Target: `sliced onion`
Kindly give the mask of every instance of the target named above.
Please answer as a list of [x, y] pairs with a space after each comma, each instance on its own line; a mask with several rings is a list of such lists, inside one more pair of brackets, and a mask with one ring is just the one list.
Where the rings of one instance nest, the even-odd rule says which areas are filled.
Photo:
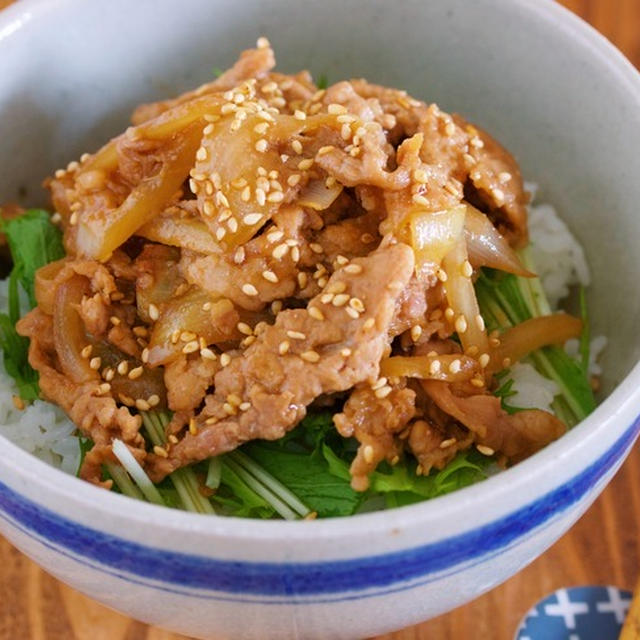
[[466, 205], [466, 212], [464, 228], [469, 260], [475, 268], [485, 266], [526, 277], [533, 277], [534, 275], [523, 267], [516, 253], [495, 227], [486, 215], [471, 205]]
[[338, 197], [344, 188], [337, 182], [332, 187], [327, 187], [324, 180], [317, 179], [310, 181], [303, 189], [299, 195], [297, 203], [302, 206], [308, 207], [317, 211], [322, 211], [328, 208]]
[[447, 280], [444, 284], [448, 303], [454, 312], [454, 321], [455, 327], [465, 352], [474, 347], [478, 349], [478, 353], [486, 353], [488, 346], [488, 340], [480, 314], [472, 279], [465, 274], [464, 266], [467, 259], [466, 244], [461, 236], [457, 244], [445, 257], [443, 261], [443, 268], [447, 276]]
[[88, 278], [78, 275], [74, 275], [68, 280], [62, 283], [57, 289], [55, 297], [55, 308], [53, 316], [53, 331], [54, 343], [62, 371], [75, 383], [82, 383], [99, 378], [98, 372], [90, 368], [88, 358], [82, 357], [81, 353], [88, 343], [83, 322], [79, 314], [78, 309], [84, 295], [90, 294], [90, 284]]
[[189, 249], [193, 251], [205, 254], [218, 253], [222, 250], [214, 239], [205, 223], [195, 218], [183, 218], [177, 215], [163, 215], [155, 218], [138, 230], [137, 234], [152, 241], [167, 245]]
[[439, 354], [435, 356], [396, 356], [381, 360], [380, 366], [381, 375], [388, 377], [406, 377], [439, 380], [450, 382], [456, 382], [470, 380], [478, 371], [478, 364], [476, 360], [461, 354]]
[[416, 270], [417, 274], [435, 272], [440, 266], [445, 255], [450, 252], [461, 236], [465, 222], [466, 207], [462, 204], [448, 209], [435, 212], [418, 211], [412, 214], [410, 220], [412, 243], [416, 259]]
[[148, 362], [150, 366], [164, 365], [176, 359], [187, 344], [181, 340], [172, 340], [173, 336], [188, 332], [204, 340], [207, 345], [235, 339], [240, 336], [236, 327], [239, 316], [232, 303], [227, 299], [215, 299], [201, 289], [193, 288], [181, 296], [170, 301], [162, 308], [160, 316], [153, 329], [149, 344], [149, 355]]
[[577, 338], [582, 330], [582, 322], [579, 318], [563, 313], [532, 318], [508, 330], [500, 336], [500, 344], [492, 350], [490, 362], [488, 366], [489, 371], [499, 371], [520, 360], [532, 352], [542, 347], [554, 344], [562, 344], [572, 338]]
[[68, 262], [66, 258], [48, 264], [42, 267], [36, 272], [34, 282], [35, 294], [38, 305], [43, 312], [49, 315], [54, 315], [55, 299], [57, 288], [55, 284], [55, 279]]

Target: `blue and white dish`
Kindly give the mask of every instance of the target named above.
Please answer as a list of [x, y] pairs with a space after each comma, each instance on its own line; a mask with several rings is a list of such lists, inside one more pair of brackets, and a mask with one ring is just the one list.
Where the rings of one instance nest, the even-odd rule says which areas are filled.
[[479, 484], [431, 501], [384, 512], [321, 521], [283, 522], [217, 518], [164, 509], [103, 491], [57, 471], [0, 437], [0, 532], [53, 575], [109, 606], [141, 620], [199, 638], [361, 638], [404, 627], [451, 610], [503, 582], [543, 552], [583, 514], [622, 463], [640, 431], [640, 337], [638, 333], [640, 264], [640, 181], [637, 177], [640, 142], [640, 79], [635, 69], [603, 37], [551, 0], [405, 0], [393, 3], [376, 0], [271, 1], [187, 0], [177, 3], [154, 0], [91, 2], [76, 0], [21, 0], [0, 14], [0, 198], [11, 198], [18, 187], [26, 189], [37, 203], [41, 178], [122, 129], [133, 105], [197, 85], [263, 34], [272, 40], [284, 70], [308, 67], [333, 79], [356, 76], [398, 87], [462, 113], [496, 135], [517, 157], [525, 175], [538, 182], [544, 199], [554, 203], [586, 249], [594, 277], [591, 294], [593, 331], [610, 336], [604, 361], [603, 402], [594, 413], [565, 436], [531, 458]]

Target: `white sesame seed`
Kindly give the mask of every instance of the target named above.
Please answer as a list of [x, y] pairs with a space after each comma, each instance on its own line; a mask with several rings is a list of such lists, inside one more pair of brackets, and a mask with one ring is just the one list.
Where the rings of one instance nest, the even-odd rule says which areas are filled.
[[92, 370], [98, 370], [101, 366], [102, 362], [100, 357], [95, 357], [90, 360], [90, 361], [89, 365]]
[[276, 300], [272, 302], [270, 307], [273, 314], [276, 315], [282, 310], [283, 304], [281, 300]]
[[493, 189], [492, 190], [492, 194], [496, 200], [500, 203], [504, 201], [505, 197], [505, 196], [504, 192], [500, 189], [496, 188]]
[[444, 440], [440, 443], [439, 448], [444, 449], [449, 447], [455, 444], [457, 439], [453, 438], [449, 438]]
[[414, 194], [412, 197], [413, 202], [420, 205], [424, 206], [428, 206], [429, 202], [425, 196], [418, 194]]
[[369, 318], [364, 322], [363, 327], [366, 330], [373, 328], [375, 324], [375, 322], [374, 318]]
[[455, 359], [450, 363], [449, 367], [449, 371], [454, 374], [459, 373], [461, 369], [461, 363], [459, 359]]
[[304, 340], [306, 339], [306, 335], [304, 333], [297, 331], [291, 330], [286, 331], [288, 337], [292, 339]]
[[280, 355], [284, 355], [285, 354], [289, 351], [290, 347], [290, 345], [289, 341], [285, 340], [279, 344], [278, 350]]
[[242, 322], [238, 322], [237, 327], [238, 330], [245, 335], [253, 335], [253, 329], [246, 323]]
[[471, 146], [475, 147], [476, 148], [482, 148], [485, 146], [484, 143], [479, 137], [475, 136], [476, 137], [471, 138], [470, 142]]
[[303, 111], [296, 109], [294, 112], [294, 117], [299, 120], [303, 121], [306, 120], [306, 113]]
[[339, 115], [347, 113], [347, 109], [343, 105], [335, 103], [331, 103], [330, 105], [329, 103], [327, 110], [329, 114]]
[[264, 135], [267, 131], [269, 127], [269, 123], [267, 122], [261, 122], [254, 127], [254, 132], [260, 135]]
[[262, 277], [266, 280], [273, 283], [278, 283], [279, 281], [278, 277], [277, 276], [274, 272], [269, 270], [266, 270], [262, 272]]
[[371, 389], [374, 390], [381, 388], [386, 385], [388, 381], [388, 377], [380, 377], [371, 385]]
[[204, 147], [200, 147], [197, 151], [196, 155], [196, 159], [199, 161], [204, 161], [206, 160], [208, 156], [208, 152], [207, 151]]
[[308, 282], [308, 276], [306, 272], [300, 271], [297, 275], [297, 279], [300, 289], [303, 289], [307, 286]]
[[512, 363], [511, 359], [507, 357], [505, 357], [502, 362], [502, 364], [504, 368], [508, 368]]
[[352, 297], [349, 301], [349, 306], [354, 309], [360, 313], [363, 313], [365, 310], [364, 304], [361, 299], [360, 299], [356, 297]]
[[356, 264], [350, 264], [346, 266], [345, 265], [344, 270], [345, 272], [351, 274], [358, 274], [362, 273], [363, 269], [362, 265]]
[[185, 354], [189, 354], [199, 350], [200, 348], [199, 342], [197, 340], [193, 340], [187, 343], [186, 343], [182, 349], [182, 353]]
[[251, 213], [243, 216], [243, 223], [248, 226], [252, 226], [259, 223], [263, 219], [263, 215], [260, 213]]
[[466, 318], [462, 315], [460, 315], [455, 321], [455, 328], [458, 334], [464, 334], [467, 330], [467, 323]]
[[69, 219], [69, 222], [72, 226], [77, 224], [78, 220], [78, 215], [77, 211], [74, 211], [71, 215]]
[[251, 188], [247, 185], [243, 190], [241, 194], [241, 200], [244, 202], [248, 202], [251, 198]]
[[287, 179], [287, 184], [292, 187], [294, 187], [298, 185], [301, 179], [301, 178], [300, 174], [291, 174]]
[[270, 193], [269, 193], [267, 197], [268, 202], [277, 203], [283, 201], [284, 197], [284, 194], [280, 191], [274, 191]]
[[317, 243], [310, 243], [309, 247], [313, 252], [317, 254], [321, 254], [323, 253], [323, 249], [321, 245]]
[[131, 370], [128, 374], [128, 378], [132, 380], [139, 378], [143, 373], [143, 368], [144, 367], [140, 366]]
[[220, 241], [224, 238], [226, 234], [226, 230], [222, 227], [218, 227], [216, 230], [215, 236], [218, 241]]
[[318, 307], [312, 306], [307, 309], [309, 316], [310, 316], [315, 319], [321, 321], [325, 319], [325, 317], [321, 310]]
[[352, 307], [346, 307], [345, 311], [346, 311], [349, 316], [354, 319], [359, 319], [360, 315], [360, 314], [357, 310]]
[[343, 293], [347, 287], [345, 282], [341, 281], [336, 281], [331, 283], [327, 290], [329, 293], [338, 294]]
[[153, 452], [159, 457], [166, 458], [168, 457], [168, 454], [166, 450], [160, 446], [156, 444], [153, 448]]
[[208, 347], [200, 350], [200, 354], [202, 358], [212, 360], [216, 360], [217, 358], [216, 354], [209, 348]]
[[350, 356], [352, 352], [350, 348], [346, 347], [348, 348], [342, 348], [340, 352], [341, 356], [345, 357], [349, 357]]
[[267, 140], [263, 138], [263, 139], [258, 140], [255, 144], [255, 150], [261, 153], [263, 153], [267, 150], [268, 146]]
[[116, 369], [118, 373], [119, 374], [123, 376], [127, 374], [129, 369], [129, 365], [127, 361], [126, 360], [122, 360], [118, 365]]
[[479, 314], [475, 316], [475, 321], [476, 325], [480, 331], [484, 331], [485, 329], [485, 323], [483, 317]]
[[220, 362], [223, 367], [226, 367], [231, 361], [231, 356], [227, 353], [222, 353], [220, 356]]
[[317, 152], [317, 155], [321, 156], [329, 153], [334, 150], [334, 146], [332, 145], [327, 145], [320, 147]]
[[372, 446], [370, 445], [366, 445], [363, 449], [363, 456], [365, 460], [366, 463], [370, 464], [373, 462], [374, 458], [374, 450]]
[[445, 134], [448, 136], [452, 136], [455, 132], [455, 126], [452, 122], [448, 122], [445, 126]]
[[88, 344], [83, 348], [81, 352], [81, 356], [84, 358], [88, 358], [91, 354], [93, 348], [91, 344]]
[[374, 393], [374, 394], [377, 398], [382, 399], [388, 396], [392, 391], [392, 387], [391, 387], [387, 385], [377, 389]]
[[349, 295], [350, 294], [343, 293], [335, 295], [332, 301], [333, 306], [338, 307], [343, 306], [348, 302], [350, 297]]
[[447, 320], [452, 321], [455, 316], [455, 312], [454, 311], [451, 307], [447, 307], [447, 309], [445, 309], [445, 316]]
[[429, 373], [433, 376], [437, 374], [441, 369], [441, 364], [440, 360], [433, 360], [430, 364], [429, 369]]
[[308, 350], [300, 354], [300, 357], [307, 362], [316, 363], [320, 360], [320, 356], [316, 351], [312, 350]]
[[158, 320], [159, 316], [159, 311], [156, 305], [152, 303], [150, 305], [149, 303], [148, 313], [149, 317], [154, 321]]
[[500, 172], [498, 175], [498, 180], [503, 184], [505, 184], [509, 182], [512, 178], [512, 177], [511, 173], [507, 172]]
[[286, 243], [282, 243], [277, 245], [272, 252], [273, 257], [278, 260], [282, 259], [289, 251], [289, 247]]
[[298, 247], [294, 246], [291, 250], [291, 257], [294, 262], [298, 262], [300, 258], [300, 251]]
[[421, 336], [423, 331], [422, 327], [419, 325], [414, 325], [411, 329], [411, 337], [414, 342], [417, 342]]
[[478, 444], [480, 445], [476, 445], [476, 449], [482, 454], [486, 456], [490, 456], [494, 455], [495, 451], [491, 448], [487, 446]]
[[256, 188], [255, 193], [256, 200], [260, 206], [264, 206], [264, 205], [266, 201], [266, 194], [264, 190], [260, 188]]
[[313, 164], [313, 159], [309, 158], [303, 160], [298, 163], [298, 169], [302, 171], [306, 171], [306, 170], [310, 169]]
[[249, 402], [243, 402], [238, 405], [239, 410], [244, 412], [250, 409], [251, 407], [251, 403]]
[[241, 289], [244, 294], [251, 297], [256, 296], [258, 295], [258, 291], [255, 286], [249, 283], [246, 283], [242, 285]]
[[295, 153], [300, 154], [302, 153], [303, 149], [302, 145], [300, 141], [296, 139], [291, 142], [291, 146]]
[[479, 356], [478, 361], [480, 365], [482, 368], [486, 368], [490, 361], [490, 357], [488, 353], [484, 353]]

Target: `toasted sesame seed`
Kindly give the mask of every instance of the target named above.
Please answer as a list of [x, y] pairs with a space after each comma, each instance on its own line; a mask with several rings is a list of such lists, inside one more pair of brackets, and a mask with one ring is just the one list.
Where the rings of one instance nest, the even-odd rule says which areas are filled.
[[340, 352], [341, 356], [345, 357], [345, 358], [350, 356], [352, 352], [350, 348], [346, 347], [348, 348], [342, 348]]
[[373, 242], [374, 242], [375, 239], [373, 235], [365, 232], [360, 237], [361, 242], [365, 244], [369, 244]]
[[447, 307], [445, 310], [444, 314], [446, 319], [450, 321], [452, 321], [453, 320], [455, 316], [455, 312], [451, 307]]
[[297, 108], [294, 112], [294, 118], [295, 118], [302, 121], [306, 120], [306, 114], [305, 112], [298, 109]]
[[335, 147], [332, 145], [327, 145], [320, 147], [317, 152], [317, 155], [320, 156], [325, 155], [329, 153], [334, 150]]
[[69, 222], [72, 226], [77, 224], [78, 219], [78, 215], [77, 211], [74, 211], [71, 215], [69, 219]]
[[168, 458], [168, 454], [166, 450], [162, 447], [158, 445], [153, 446], [153, 451], [158, 457], [167, 458]]
[[238, 108], [235, 104], [229, 103], [225, 103], [221, 108], [221, 112], [224, 116], [230, 113], [235, 112], [239, 109]]
[[244, 247], [238, 247], [235, 252], [233, 258], [235, 264], [242, 264], [245, 258], [245, 251]]
[[421, 337], [423, 330], [421, 326], [419, 325], [414, 325], [411, 329], [411, 337], [414, 342], [417, 342], [420, 337]]
[[261, 122], [254, 127], [254, 132], [260, 135], [265, 135], [269, 127], [269, 123], [267, 122]]
[[478, 361], [480, 365], [482, 368], [486, 368], [490, 361], [490, 357], [488, 353], [484, 353], [479, 356]]
[[345, 114], [347, 113], [347, 109], [343, 105], [336, 103], [331, 103], [330, 105], [329, 103], [327, 110], [329, 114], [338, 115]]
[[294, 246], [291, 250], [291, 257], [294, 262], [298, 262], [300, 259], [300, 251], [298, 247]]
[[392, 387], [387, 385], [386, 385], [374, 391], [374, 394], [377, 398], [382, 399], [388, 396], [392, 391]]
[[280, 355], [284, 355], [285, 354], [289, 351], [290, 347], [290, 342], [287, 340], [283, 340], [279, 345], [278, 350]]
[[101, 366], [102, 362], [100, 357], [95, 357], [90, 360], [90, 361], [89, 365], [92, 370], [98, 370]]
[[413, 179], [418, 183], [423, 184], [427, 183], [428, 179], [428, 175], [426, 171], [423, 169], [416, 169], [413, 173]]
[[284, 194], [280, 191], [274, 191], [270, 193], [269, 193], [267, 197], [268, 202], [277, 203], [283, 201], [284, 197]]
[[266, 194], [264, 190], [258, 187], [255, 191], [255, 197], [257, 202], [260, 206], [264, 206], [264, 205], [266, 201]]
[[127, 361], [125, 360], [121, 360], [118, 365], [116, 369], [118, 373], [118, 374], [123, 376], [127, 374], [129, 369], [129, 365]]
[[198, 431], [197, 425], [195, 420], [196, 419], [192, 417], [189, 422], [189, 432], [193, 435], [197, 435]]
[[342, 255], [338, 255], [335, 260], [341, 266], [347, 265], [349, 262], [348, 258]]
[[291, 142], [291, 146], [294, 151], [298, 154], [301, 154], [303, 150], [302, 143], [298, 140], [296, 139]]
[[487, 446], [479, 444], [477, 446], [476, 444], [476, 449], [482, 454], [486, 456], [491, 456], [495, 454], [495, 451], [491, 448]]
[[136, 399], [135, 401], [135, 405], [138, 410], [144, 411], [148, 411], [151, 407], [147, 401], [143, 399]]
[[154, 407], [158, 405], [160, 403], [160, 399], [158, 395], [156, 394], [152, 394], [147, 400], [147, 401], [150, 406], [150, 407]]
[[452, 136], [455, 132], [455, 126], [452, 122], [448, 122], [445, 126], [445, 134], [448, 136]]
[[102, 377], [107, 381], [112, 381], [115, 376], [115, 371], [111, 368], [107, 368], [102, 372]]
[[292, 339], [304, 340], [306, 339], [306, 335], [304, 333], [297, 331], [291, 330], [286, 331], [288, 337]]
[[306, 170], [310, 169], [313, 164], [313, 159], [309, 158], [307, 159], [301, 160], [298, 164], [298, 169], [302, 171], [306, 171]]
[[511, 359], [509, 357], [505, 357], [502, 362], [502, 364], [504, 368], [508, 368], [512, 363]]
[[330, 304], [333, 299], [335, 294], [331, 293], [323, 293], [320, 299], [323, 304]]
[[282, 259], [289, 251], [289, 247], [285, 242], [276, 246], [272, 252], [273, 257], [278, 260]]
[[57, 169], [54, 174], [55, 178], [59, 179], [63, 178], [66, 174], [66, 171], [63, 169]]
[[371, 386], [371, 390], [376, 390], [386, 385], [388, 381], [387, 377], [379, 377]]
[[251, 407], [251, 403], [247, 401], [243, 402], [238, 405], [239, 410], [244, 412], [245, 411], [249, 410]]
[[360, 316], [360, 314], [357, 310], [352, 307], [346, 307], [345, 310], [348, 315], [352, 318], [357, 320]]
[[353, 133], [351, 127], [348, 123], [343, 123], [341, 129], [341, 136], [344, 141], [349, 140], [353, 135]]
[[270, 243], [274, 243], [279, 241], [280, 240], [284, 237], [284, 233], [280, 230], [275, 230], [277, 231], [272, 231], [267, 234], [267, 239]]
[[140, 366], [131, 370], [128, 374], [128, 378], [132, 380], [139, 378], [143, 373], [143, 368], [144, 367]]
[[243, 217], [243, 222], [245, 225], [252, 226], [259, 223], [263, 218], [263, 214], [255, 212], [257, 213], [252, 213], [248, 214]]
[[300, 289], [304, 289], [307, 286], [308, 282], [308, 276], [306, 272], [301, 271], [297, 275], [297, 279]]
[[180, 340], [183, 342], [189, 342], [197, 338], [197, 336], [195, 333], [188, 331], [184, 331], [180, 333]]
[[179, 342], [180, 330], [174, 330], [171, 335], [171, 343], [173, 344], [177, 344], [178, 340]]
[[471, 146], [475, 147], [476, 148], [482, 148], [485, 146], [484, 143], [479, 137], [475, 136], [476, 137], [471, 138], [470, 142]]
[[455, 323], [455, 328], [458, 334], [464, 334], [467, 330], [468, 327], [467, 324], [466, 318], [462, 315], [461, 315], [456, 318]]
[[274, 283], [278, 283], [279, 281], [278, 277], [274, 272], [269, 270], [264, 270], [261, 275], [264, 279], [270, 282]]
[[474, 387], [481, 388], [485, 386], [485, 383], [483, 378], [479, 376], [478, 376], [471, 378], [470, 382]]
[[251, 297], [256, 296], [258, 295], [258, 291], [255, 286], [249, 283], [246, 283], [242, 285], [241, 289], [244, 294]]
[[505, 197], [505, 196], [504, 192], [500, 189], [496, 188], [493, 189], [492, 190], [492, 194], [496, 200], [500, 203], [504, 201]]
[[200, 147], [197, 151], [196, 155], [196, 159], [199, 161], [204, 161], [207, 159], [208, 155], [206, 148], [202, 147]]
[[231, 356], [227, 353], [222, 353], [220, 356], [220, 362], [223, 367], [226, 367], [231, 361]]
[[159, 316], [159, 311], [156, 305], [152, 303], [150, 305], [149, 303], [148, 313], [149, 317], [154, 321], [158, 320]]
[[316, 351], [312, 350], [308, 350], [300, 354], [300, 357], [304, 360], [311, 363], [317, 363], [320, 359], [320, 355]]
[[498, 175], [498, 180], [502, 183], [504, 184], [509, 182], [512, 178], [512, 177], [511, 173], [507, 172], [500, 172]]
[[349, 306], [355, 310], [360, 313], [362, 313], [366, 310], [364, 304], [361, 299], [360, 299], [356, 297], [352, 297], [349, 301]]
[[335, 295], [332, 301], [333, 306], [338, 307], [345, 305], [349, 300], [350, 298], [349, 294], [343, 293]]
[[287, 184], [292, 187], [294, 187], [299, 184], [301, 178], [300, 174], [291, 174], [287, 179]]
[[200, 354], [202, 358], [210, 360], [216, 360], [217, 358], [216, 354], [209, 348], [205, 348], [201, 348], [200, 350]]
[[216, 230], [215, 236], [218, 241], [222, 240], [225, 236], [226, 235], [226, 231], [227, 230], [222, 227], [218, 227]]
[[329, 293], [338, 294], [342, 293], [346, 290], [347, 286], [345, 282], [341, 281], [336, 281], [331, 283], [327, 290]]
[[469, 261], [467, 260], [466, 260], [462, 263], [461, 268], [461, 272], [463, 276], [469, 278], [472, 276], [473, 272], [473, 268]]
[[375, 322], [374, 318], [369, 318], [364, 322], [363, 327], [366, 330], [373, 328], [375, 324]]
[[325, 277], [320, 277], [317, 281], [317, 283], [320, 288], [324, 288], [326, 285], [328, 281], [329, 280]]
[[449, 371], [454, 374], [459, 373], [461, 369], [461, 363], [459, 359], [455, 359], [450, 363], [449, 367]]
[[309, 306], [307, 310], [309, 315], [310, 316], [315, 319], [321, 321], [325, 319], [325, 317], [321, 310], [317, 307], [313, 306]]
[[366, 445], [363, 449], [363, 456], [365, 460], [366, 463], [370, 464], [373, 462], [374, 458], [374, 450], [372, 446], [370, 445]]
[[266, 151], [268, 147], [268, 144], [266, 139], [262, 138], [255, 143], [255, 150], [262, 153]]
[[418, 194], [414, 194], [412, 197], [413, 202], [420, 205], [424, 206], [428, 206], [429, 202], [425, 196]]
[[281, 300], [276, 300], [272, 302], [270, 307], [273, 314], [276, 315], [282, 310], [283, 304]]
[[449, 447], [453, 445], [457, 442], [455, 438], [450, 438], [444, 440], [440, 443], [439, 448], [444, 449]]
[[343, 268], [346, 273], [353, 274], [358, 274], [362, 273], [363, 269], [363, 267], [359, 264], [349, 264]]
[[84, 358], [88, 358], [91, 354], [93, 348], [91, 344], [88, 344], [83, 348], [81, 352], [81, 356]]
[[433, 360], [430, 364], [429, 368], [429, 372], [432, 376], [437, 374], [441, 369], [441, 364], [440, 360]]

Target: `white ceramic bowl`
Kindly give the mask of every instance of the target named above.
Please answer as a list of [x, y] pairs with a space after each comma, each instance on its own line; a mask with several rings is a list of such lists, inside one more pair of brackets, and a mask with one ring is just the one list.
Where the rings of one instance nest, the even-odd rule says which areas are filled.
[[561, 8], [545, 0], [432, 0], [323, 2], [192, 0], [174, 3], [149, 0], [101, 2], [23, 0], [0, 15], [0, 201], [27, 187], [27, 200], [40, 200], [35, 186], [43, 176], [122, 129], [132, 105], [198, 84], [265, 33], [274, 43], [283, 69], [308, 67], [333, 79], [358, 75], [395, 86], [464, 114], [488, 129], [515, 152], [527, 177], [540, 183], [543, 198], [554, 203], [585, 245], [595, 278], [591, 294], [594, 331], [611, 337], [605, 360], [607, 398], [591, 416], [562, 439], [516, 467], [478, 485], [423, 504], [347, 519], [293, 523], [220, 519], [162, 509], [108, 493], [57, 472], [0, 438], [0, 532], [52, 574], [109, 606], [140, 619], [201, 638], [356, 638], [406, 626], [448, 610], [495, 586], [530, 562], [555, 540], [585, 511], [620, 465], [640, 429], [640, 370], [636, 365], [640, 349], [636, 321], [640, 307], [637, 284], [640, 279], [640, 182], [637, 178], [637, 156], [640, 145], [640, 80], [632, 66], [596, 32]]

